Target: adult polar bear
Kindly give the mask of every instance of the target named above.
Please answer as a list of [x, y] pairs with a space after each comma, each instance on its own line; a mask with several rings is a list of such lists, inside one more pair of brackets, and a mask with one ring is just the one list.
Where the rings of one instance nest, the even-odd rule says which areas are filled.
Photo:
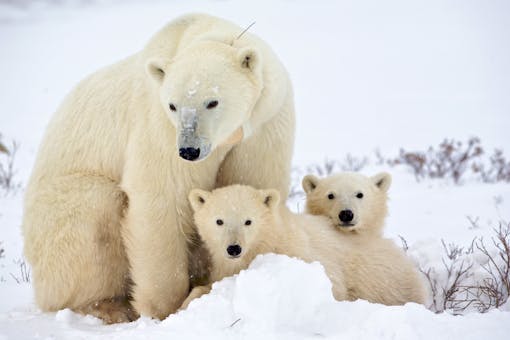
[[294, 110], [291, 84], [285, 69], [272, 51], [263, 41], [248, 33], [239, 36], [242, 29], [229, 22], [207, 15], [191, 14], [172, 21], [154, 36], [142, 51], [93, 74], [81, 82], [67, 97], [49, 124], [26, 192], [23, 225], [26, 257], [32, 266], [36, 301], [40, 308], [47, 311], [68, 308], [97, 315], [109, 321], [123, 320], [127, 309], [119, 300], [131, 293], [134, 308], [139, 314], [161, 318], [177, 310], [189, 292], [189, 240], [194, 232], [192, 213], [187, 197], [191, 188], [211, 189], [235, 183], [247, 184], [260, 188], [278, 188], [283, 196], [287, 196], [294, 134]]

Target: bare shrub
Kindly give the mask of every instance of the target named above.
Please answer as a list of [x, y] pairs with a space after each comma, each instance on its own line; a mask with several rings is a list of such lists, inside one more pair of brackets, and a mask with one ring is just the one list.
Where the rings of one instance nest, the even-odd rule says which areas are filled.
[[343, 160], [339, 161], [327, 159], [321, 164], [313, 164], [305, 168], [308, 175], [309, 174], [314, 174], [322, 177], [326, 177], [331, 175], [336, 172], [344, 171], [359, 172], [369, 164], [369, 160], [368, 157], [358, 157], [351, 155], [353, 154], [347, 153]]
[[334, 173], [337, 168], [338, 170], [339, 166], [337, 161], [325, 159], [323, 163], [319, 163], [310, 165], [306, 169], [307, 174], [315, 174], [319, 176], [324, 177], [328, 176]]
[[469, 220], [470, 226], [469, 225], [468, 229], [478, 229], [480, 228], [479, 223], [479, 217], [473, 217], [468, 215], [468, 216], [465, 217]]
[[437, 150], [431, 146], [426, 152], [414, 151], [412, 152], [401, 149], [398, 157], [388, 162], [391, 165], [408, 165], [412, 170], [417, 180], [424, 178], [449, 178], [453, 179], [455, 183], [459, 183], [460, 179], [464, 174], [484, 152], [477, 137], [473, 137], [465, 144], [459, 141], [445, 139], [439, 146]]
[[408, 244], [406, 240], [403, 236], [399, 235], [397, 236], [399, 237], [402, 244], [402, 248], [406, 253], [409, 249], [409, 248]]
[[438, 279], [434, 268], [429, 268], [425, 271], [420, 269], [427, 279], [432, 293], [432, 305], [428, 308], [438, 313], [447, 310], [451, 310], [455, 314], [460, 314], [469, 306], [464, 299], [457, 299], [456, 297], [460, 290], [461, 285], [466, 278], [470, 277], [469, 272], [472, 268], [472, 265], [468, 265], [463, 261], [457, 262], [455, 261], [448, 264], [443, 260], [444, 269], [448, 272], [445, 283]]
[[19, 266], [19, 274], [17, 275], [10, 273], [11, 277], [19, 284], [24, 283], [30, 283], [30, 276], [31, 278], [30, 270], [25, 261], [20, 259], [14, 262]]
[[408, 152], [403, 149], [401, 149], [398, 157], [394, 159], [387, 160], [387, 162], [390, 166], [405, 165], [410, 167], [417, 181], [425, 177], [425, 164], [427, 160], [425, 153], [419, 152]]
[[[387, 157], [378, 149], [374, 150], [375, 164], [381, 166], [385, 165], [391, 167], [402, 166], [410, 168], [417, 181], [428, 178], [440, 178], [452, 180], [456, 184], [461, 184], [466, 175], [471, 175], [475, 179], [486, 183], [505, 182], [510, 182], [510, 161], [505, 158], [502, 150], [496, 149], [489, 159], [481, 159], [485, 154], [479, 138], [473, 137], [466, 142], [459, 141], [452, 139], [445, 139], [436, 147], [431, 146], [425, 151], [408, 151], [401, 148], [398, 157]], [[301, 189], [301, 178], [307, 174], [314, 174], [321, 177], [326, 177], [337, 172], [346, 171], [360, 172], [373, 160], [369, 157], [358, 157], [349, 153], [341, 160], [326, 159], [321, 163], [316, 163], [303, 167], [294, 167], [292, 171], [291, 186], [289, 197], [294, 198], [305, 195]], [[477, 227], [472, 224], [472, 228]]]
[[506, 182], [510, 182], [510, 160], [506, 159], [502, 149], [496, 149], [488, 159], [481, 159], [485, 152], [481, 144], [480, 139], [476, 137], [472, 137], [466, 142], [457, 141], [453, 139], [446, 139], [435, 148], [431, 146], [425, 151], [408, 151], [401, 148], [398, 156], [393, 158], [385, 158], [379, 150], [375, 150], [376, 164], [393, 166], [403, 165], [409, 167], [414, 175], [417, 181], [426, 178], [444, 178], [451, 179], [458, 185], [466, 174], [472, 174], [479, 180], [486, 183]]
[[292, 199], [298, 198], [304, 196], [304, 193], [301, 186], [301, 180], [304, 175], [302, 169], [298, 167], [293, 167], [291, 171], [291, 183], [289, 193], [289, 198]]
[[1, 188], [8, 192], [19, 187], [19, 183], [15, 182], [15, 174], [14, 163], [16, 155], [18, 149], [18, 145], [14, 140], [11, 144], [11, 147], [9, 148], [3, 143], [1, 141], [1, 134], [0, 137], [0, 188]]
[[478, 173], [482, 181], [488, 183], [493, 183], [503, 181], [510, 182], [510, 160], [507, 161], [503, 154], [503, 151], [497, 148], [490, 157], [488, 167], [484, 163], [478, 162], [472, 164], [472, 169], [474, 173]]
[[443, 268], [420, 268], [420, 270], [425, 276], [428, 282], [431, 293], [432, 303], [428, 308], [436, 312], [442, 312], [446, 310], [453, 311], [454, 314], [458, 314], [463, 311], [468, 307], [463, 301], [456, 298], [465, 280], [472, 276], [471, 270], [474, 264], [468, 263], [462, 256], [471, 252], [472, 248], [466, 250], [452, 243], [447, 245], [442, 239], [442, 244], [445, 255], [442, 260]]
[[291, 199], [299, 197], [303, 195], [303, 191], [296, 185], [291, 185], [289, 192], [288, 198], [289, 197]]
[[482, 282], [479, 286], [475, 288], [475, 306], [480, 312], [485, 312], [494, 307], [496, 308], [502, 306], [508, 299], [510, 295], [510, 223], [506, 224], [500, 223], [498, 229], [494, 229], [495, 237], [490, 237], [495, 250], [495, 252], [488, 249], [482, 239], [477, 240], [475, 244], [476, 248], [483, 254], [488, 261], [480, 266], [486, 271], [488, 276]]
[[348, 153], [342, 162], [340, 162], [340, 167], [342, 171], [344, 171], [359, 172], [369, 164], [369, 159], [366, 157], [356, 157]]
[[381, 149], [377, 149], [374, 151], [375, 159], [376, 159], [375, 164], [379, 166], [380, 166], [384, 165], [388, 163], [388, 161], [385, 157], [380, 150]]
[[[450, 311], [454, 314], [462, 314], [467, 311], [474, 310], [482, 313], [501, 306], [507, 302], [510, 295], [510, 223], [501, 222], [498, 229], [494, 229], [495, 236], [491, 237], [491, 247], [487, 246], [482, 238], [475, 238], [469, 247], [465, 248], [452, 243], [447, 244], [442, 240], [444, 255], [442, 261], [442, 267], [419, 268], [426, 278], [430, 289], [432, 302], [428, 308], [436, 312]], [[403, 239], [404, 249], [408, 248], [406, 243]]]
[[1, 138], [1, 134], [0, 136], [0, 155], [1, 153], [6, 154], [10, 153], [9, 152], [6, 146], [2, 143]]

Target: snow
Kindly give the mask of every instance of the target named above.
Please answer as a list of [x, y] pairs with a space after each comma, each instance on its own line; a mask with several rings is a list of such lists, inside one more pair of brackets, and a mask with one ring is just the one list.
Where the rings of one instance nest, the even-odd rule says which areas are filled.
[[[174, 17], [187, 12], [205, 12], [229, 19], [244, 27], [256, 20], [250, 31], [260, 36], [272, 46], [287, 68], [294, 84], [297, 124], [294, 164], [301, 168], [330, 159], [342, 159], [349, 153], [356, 156], [371, 156], [376, 148], [387, 156], [395, 155], [400, 147], [423, 150], [447, 137], [465, 140], [471, 136], [479, 136], [488, 153], [495, 147], [504, 148], [508, 159], [508, 132], [510, 128], [510, 45], [507, 40], [510, 32], [510, 2], [503, 0], [486, 1], [436, 0], [410, 2], [405, 0], [315, 1], [300, 0], [220, 1], [143, 2], [110, 0], [96, 1], [16, 1], [0, 1], [0, 131], [4, 141], [17, 140], [20, 144], [15, 164], [21, 188], [6, 195], [0, 192], [0, 247], [6, 251], [0, 261], [0, 339], [202, 338], [287, 339], [335, 338], [358, 339], [416, 339], [421, 338], [504, 339], [510, 332], [510, 304], [484, 314], [473, 312], [458, 317], [447, 313], [436, 314], [417, 304], [390, 307], [362, 302], [334, 302], [329, 289], [329, 283], [321, 266], [279, 256], [269, 255], [258, 257], [246, 271], [215, 284], [211, 293], [191, 303], [188, 309], [159, 322], [145, 318], [132, 323], [106, 326], [93, 317], [78, 315], [68, 310], [43, 314], [34, 305], [31, 283], [24, 282], [20, 266], [23, 246], [20, 230], [23, 192], [46, 124], [66, 93], [83, 77], [140, 49], [154, 32]], [[444, 180], [423, 180], [419, 182], [404, 167], [390, 168], [372, 163], [362, 172], [390, 171], [394, 177], [390, 193], [390, 213], [385, 234], [397, 241], [400, 234], [409, 244], [409, 254], [417, 264], [437, 268], [439, 278], [444, 274], [441, 239], [468, 247], [475, 236], [489, 238], [499, 222], [510, 220], [510, 183], [487, 184], [469, 180], [459, 186]], [[297, 197], [288, 203], [295, 210], [303, 210], [303, 197]], [[474, 254], [466, 259], [479, 266], [479, 254]], [[471, 225], [467, 218], [478, 219], [477, 228]]]
[[489, 330], [491, 339], [504, 339], [508, 334], [508, 313], [497, 310], [484, 314], [470, 314], [461, 317], [448, 314], [436, 315], [420, 305], [410, 303], [403, 306], [384, 306], [360, 300], [355, 302], [337, 302], [331, 294], [331, 284], [319, 262], [308, 264], [299, 260], [280, 255], [269, 254], [257, 256], [248, 269], [233, 277], [226, 278], [214, 284], [211, 293], [193, 301], [187, 309], [171, 316], [161, 322], [145, 318], [129, 324], [103, 326], [98, 320], [88, 316], [80, 316], [66, 309], [56, 313], [24, 312], [9, 312], [0, 316], [1, 331], [9, 337], [19, 339], [24, 338], [123, 339], [166, 339], [170, 338], [207, 339], [262, 339], [343, 339], [418, 339], [422, 338], [445, 339], [457, 338], [470, 339], [486, 338]]

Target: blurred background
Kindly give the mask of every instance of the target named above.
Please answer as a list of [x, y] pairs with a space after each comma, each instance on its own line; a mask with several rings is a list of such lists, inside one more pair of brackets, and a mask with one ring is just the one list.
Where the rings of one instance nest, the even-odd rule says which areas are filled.
[[293, 79], [298, 121], [294, 161], [298, 164], [344, 157], [345, 153], [368, 154], [379, 148], [384, 153], [395, 153], [400, 148], [424, 148], [448, 138], [464, 140], [477, 135], [487, 148], [509, 145], [510, 108], [510, 1], [481, 1], [445, 0], [413, 1], [398, 0], [382, 1], [371, 0], [353, 1], [264, 0], [256, 1], [184, 1], [56, 0], [52, 1], [0, 0], [0, 132], [7, 138], [17, 140], [29, 149], [18, 154], [30, 163], [49, 118], [67, 92], [81, 79], [92, 72], [141, 49], [153, 33], [174, 17], [189, 12], [204, 12], [223, 17], [243, 27], [256, 22], [250, 31], [267, 41], [280, 57]]

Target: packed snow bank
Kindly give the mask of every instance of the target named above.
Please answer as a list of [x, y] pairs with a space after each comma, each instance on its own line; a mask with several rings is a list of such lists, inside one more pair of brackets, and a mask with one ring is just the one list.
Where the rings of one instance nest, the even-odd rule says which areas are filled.
[[107, 326], [99, 325], [100, 321], [89, 316], [77, 315], [68, 310], [43, 314], [34, 310], [22, 310], [0, 315], [0, 337], [21, 339], [25, 338], [122, 339], [263, 339], [374, 339], [482, 339], [491, 329], [491, 339], [504, 339], [510, 331], [510, 312], [493, 310], [485, 314], [474, 313], [459, 317], [446, 314], [435, 314], [420, 305], [410, 303], [404, 306], [384, 306], [360, 300], [353, 302], [337, 302], [331, 294], [331, 284], [320, 263], [309, 263], [285, 256], [269, 254], [258, 256], [248, 269], [214, 284], [211, 293], [193, 301], [187, 309], [171, 316], [161, 322], [143, 318], [133, 323]]

